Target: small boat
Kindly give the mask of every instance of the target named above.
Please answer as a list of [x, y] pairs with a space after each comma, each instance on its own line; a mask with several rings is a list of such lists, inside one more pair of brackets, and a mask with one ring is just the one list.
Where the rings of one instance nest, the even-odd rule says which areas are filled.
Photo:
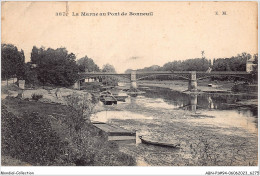
[[102, 91], [100, 94], [100, 96], [104, 96], [111, 95], [113, 94], [109, 91]]
[[107, 91], [103, 91], [105, 92], [101, 92], [100, 97], [100, 101], [104, 103], [106, 105], [118, 104], [117, 103], [117, 99], [113, 96], [111, 92]]
[[125, 102], [125, 99], [129, 97], [126, 95], [127, 96], [118, 95], [114, 95], [114, 97], [118, 100], [116, 101], [121, 101]]
[[145, 144], [159, 146], [164, 147], [179, 148], [180, 146], [180, 144], [172, 144], [160, 142], [157, 142], [143, 139], [142, 136], [139, 136], [139, 138], [140, 138], [142, 143]]

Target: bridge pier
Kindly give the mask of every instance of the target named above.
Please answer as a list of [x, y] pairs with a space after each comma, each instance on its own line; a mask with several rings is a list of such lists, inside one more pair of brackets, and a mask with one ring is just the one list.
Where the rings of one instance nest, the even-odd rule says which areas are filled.
[[196, 94], [194, 95], [190, 95], [190, 103], [191, 107], [190, 108], [192, 109], [189, 109], [193, 112], [196, 112], [197, 104], [197, 95]]
[[137, 85], [136, 72], [134, 69], [132, 72], [131, 70], [131, 80], [130, 78], [131, 82], [130, 89], [137, 89]]
[[188, 90], [193, 92], [197, 91], [197, 84], [196, 71], [191, 71], [190, 73], [190, 77], [188, 85]]

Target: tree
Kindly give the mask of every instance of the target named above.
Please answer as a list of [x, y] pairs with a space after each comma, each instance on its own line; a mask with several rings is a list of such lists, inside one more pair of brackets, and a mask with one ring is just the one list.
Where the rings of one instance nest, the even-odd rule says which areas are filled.
[[132, 72], [134, 70], [132, 69], [128, 69], [124, 72], [127, 74]]
[[25, 75], [24, 77], [26, 84], [31, 84], [29, 85], [34, 86], [38, 84], [37, 72], [36, 71], [33, 67], [34, 66], [30, 63], [32, 62], [29, 62], [25, 64]]
[[24, 78], [25, 66], [25, 58], [23, 50], [19, 51], [18, 51], [17, 47], [11, 44], [2, 44], [1, 47], [1, 55], [2, 55], [1, 59], [1, 63], [2, 69], [1, 68], [2, 79], [8, 79], [12, 77], [16, 76], [18, 80]]
[[116, 73], [116, 71], [113, 65], [107, 64], [105, 64], [102, 69], [102, 72], [109, 72]]
[[138, 71], [159, 71], [160, 70], [160, 66], [156, 65], [151, 65], [153, 66], [142, 68], [144, 69], [138, 69]]
[[258, 79], [258, 54], [254, 54], [253, 59], [254, 57], [254, 61], [253, 64], [257, 64], [253, 66], [253, 72], [252, 70], [253, 79], [257, 81]]
[[[197, 58], [193, 59], [189, 59], [184, 61], [177, 61], [169, 62], [165, 64], [164, 65], [161, 69], [162, 70], [169, 71], [205, 71], [209, 68], [210, 64], [209, 60], [208, 60], [204, 58]], [[156, 69], [159, 70], [161, 70], [160, 69]]]
[[81, 58], [77, 61], [77, 63], [79, 67], [79, 72], [99, 72], [100, 70], [98, 66], [96, 65], [92, 59], [87, 57], [86, 55], [85, 57]]
[[66, 48], [57, 48], [56, 50], [49, 48], [47, 50], [44, 48], [38, 48], [34, 46], [32, 50], [31, 57], [31, 63], [37, 66], [36, 67], [35, 69], [37, 73], [37, 77], [40, 83], [44, 85], [49, 84], [59, 86], [66, 86], [64, 87], [71, 86], [77, 80], [78, 76], [78, 67], [75, 60], [76, 58], [75, 54], [71, 53], [69, 54]]
[[[110, 77], [106, 76], [106, 77], [102, 79], [102, 84], [109, 86], [114, 86], [118, 85], [118, 79], [114, 77]], [[105, 64], [102, 69], [102, 72], [107, 72], [116, 73], [114, 66], [109, 64]]]
[[216, 71], [245, 71], [246, 69], [246, 64], [247, 60], [251, 58], [251, 55], [247, 53], [243, 53], [241, 54], [236, 55], [238, 56], [233, 56], [230, 58], [220, 58], [216, 59], [213, 63], [213, 70]]

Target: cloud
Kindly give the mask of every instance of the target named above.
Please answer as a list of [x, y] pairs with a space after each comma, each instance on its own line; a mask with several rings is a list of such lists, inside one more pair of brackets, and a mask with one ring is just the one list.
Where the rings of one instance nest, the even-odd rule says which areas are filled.
[[138, 56], [137, 56], [133, 56], [128, 59], [130, 60], [135, 60], [143, 58]]

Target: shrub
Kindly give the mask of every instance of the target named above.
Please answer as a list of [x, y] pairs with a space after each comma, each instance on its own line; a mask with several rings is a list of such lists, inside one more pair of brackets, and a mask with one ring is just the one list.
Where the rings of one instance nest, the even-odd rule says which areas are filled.
[[[95, 127], [93, 125], [90, 121], [83, 117], [82, 108], [86, 111], [89, 117], [92, 107], [91, 98], [84, 97], [88, 100], [87, 104], [83, 104], [81, 97], [72, 96], [68, 98], [69, 107], [43, 104], [40, 102], [30, 102], [10, 97], [8, 100], [8, 104], [5, 100], [6, 105], [23, 105], [22, 109], [19, 108], [19, 118], [10, 112], [8, 112], [6, 107], [2, 105], [2, 117], [1, 139], [2, 155], [9, 156], [19, 159], [33, 165], [46, 165], [71, 166], [75, 165], [100, 166], [124, 166], [135, 165], [135, 159], [127, 154], [120, 152], [117, 144], [107, 140], [107, 134]], [[53, 112], [60, 114], [61, 110], [66, 115], [55, 115], [55, 119], [50, 117]], [[48, 113], [45, 113], [46, 109], [48, 109]]]
[[54, 165], [56, 158], [60, 156], [64, 147], [64, 144], [54, 131], [52, 129], [49, 120], [38, 115], [38, 113], [24, 113], [20, 119], [14, 115], [6, 110], [6, 108], [2, 106], [2, 150], [2, 154], [9, 155], [13, 157], [29, 163], [33, 165]]
[[37, 101], [43, 97], [43, 95], [37, 94], [32, 94], [32, 99]]

